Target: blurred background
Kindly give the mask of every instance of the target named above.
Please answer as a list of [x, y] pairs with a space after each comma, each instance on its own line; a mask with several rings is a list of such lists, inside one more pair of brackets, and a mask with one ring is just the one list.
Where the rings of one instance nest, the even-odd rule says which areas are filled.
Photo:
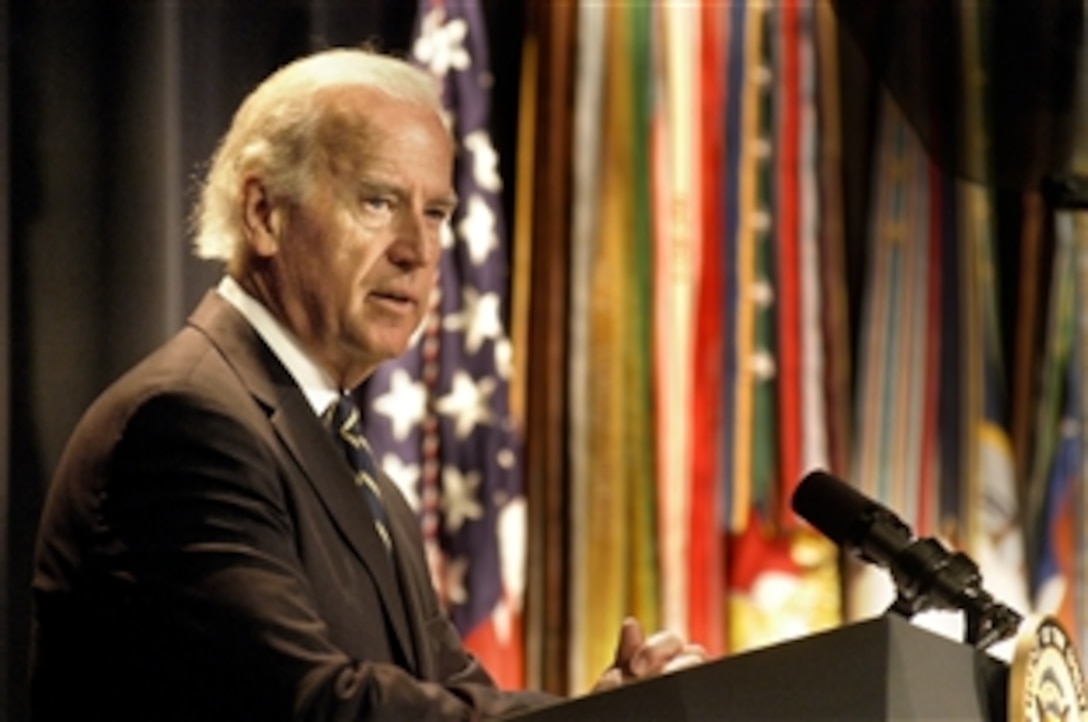
[[[440, 77], [459, 146], [457, 182], [462, 201], [444, 251], [441, 290], [413, 349], [359, 390], [382, 465], [419, 511], [434, 579], [459, 629], [503, 685], [582, 693], [608, 663], [623, 616], [679, 630], [718, 656], [759, 647], [880, 613], [895, 596], [883, 572], [857, 569], [789, 510], [790, 493], [809, 470], [825, 468], [896, 511], [919, 536], [936, 536], [979, 561], [987, 590], [1023, 613], [1057, 613], [1083, 650], [1086, 638], [1084, 460], [1088, 339], [1088, 144], [1083, 0], [810, 0], [650, 2], [543, 0], [9, 0], [0, 7], [0, 187], [0, 626], [0, 718], [24, 720], [32, 539], [49, 476], [78, 417], [99, 391], [178, 328], [222, 270], [191, 258], [188, 217], [205, 163], [243, 96], [268, 72], [311, 49], [362, 44], [413, 59]], [[933, 622], [954, 635], [956, 619]]]

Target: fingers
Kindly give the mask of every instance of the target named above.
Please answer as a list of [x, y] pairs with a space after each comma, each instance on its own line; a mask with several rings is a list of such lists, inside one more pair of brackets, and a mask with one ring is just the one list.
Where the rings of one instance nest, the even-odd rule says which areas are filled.
[[663, 631], [656, 633], [644, 641], [642, 645], [635, 653], [628, 666], [630, 673], [635, 677], [644, 677], [660, 673], [671, 660], [684, 652], [685, 648], [684, 640], [678, 635], [672, 632]]
[[628, 675], [633, 674], [631, 664], [634, 658], [645, 643], [645, 637], [640, 623], [634, 617], [627, 617], [622, 621], [613, 667]]
[[682, 652], [668, 661], [661, 670], [662, 673], [669, 673], [696, 666], [705, 662], [707, 658], [706, 650], [701, 645], [693, 644], [687, 644]]
[[599, 692], [620, 687], [624, 682], [624, 675], [618, 667], [612, 667], [605, 672], [599, 679], [593, 689], [594, 692]]
[[627, 617], [622, 623], [613, 666], [605, 672], [593, 689], [597, 692], [617, 687], [629, 681], [683, 669], [703, 663], [707, 657], [705, 649], [701, 645], [687, 643], [676, 633], [664, 631], [645, 637], [641, 624], [635, 618]]

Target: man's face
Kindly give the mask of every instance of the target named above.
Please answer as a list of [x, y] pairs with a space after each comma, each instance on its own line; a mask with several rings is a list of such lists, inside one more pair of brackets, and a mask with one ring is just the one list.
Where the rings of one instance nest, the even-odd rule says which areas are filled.
[[[313, 186], [304, 200], [288, 205], [280, 244], [272, 261], [276, 267], [277, 299], [289, 326], [343, 387], [355, 386], [381, 362], [403, 353], [427, 310], [440, 256], [440, 234], [456, 203], [451, 186], [453, 151], [449, 135], [434, 112], [355, 89], [336, 96], [337, 113], [324, 131], [325, 158], [316, 161]], [[365, 124], [358, 124], [356, 113], [365, 113]]]

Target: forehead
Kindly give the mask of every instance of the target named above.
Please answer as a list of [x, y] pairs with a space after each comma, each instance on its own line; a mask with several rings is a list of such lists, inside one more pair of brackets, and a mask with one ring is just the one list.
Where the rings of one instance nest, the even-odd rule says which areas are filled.
[[362, 86], [344, 86], [319, 91], [314, 100], [323, 106], [316, 135], [320, 146], [335, 167], [347, 163], [354, 165], [361, 162], [375, 163], [398, 161], [405, 154], [410, 154], [415, 162], [436, 166], [449, 165], [452, 172], [453, 141], [437, 107], [415, 101], [394, 98], [380, 91]]
[[453, 138], [442, 119], [441, 111], [427, 104], [391, 97], [378, 90], [362, 86], [330, 88], [320, 92], [315, 98], [323, 107], [318, 132], [320, 139], [328, 144], [345, 148], [386, 145], [392, 142], [413, 140], [435, 146], [435, 151], [453, 149]]

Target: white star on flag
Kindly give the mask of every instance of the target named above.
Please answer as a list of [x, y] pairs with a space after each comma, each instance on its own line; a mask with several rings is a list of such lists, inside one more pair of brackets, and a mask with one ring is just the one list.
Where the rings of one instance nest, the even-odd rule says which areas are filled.
[[448, 220], [440, 227], [440, 244], [443, 250], [449, 250], [454, 247], [456, 240], [456, 236], [450, 222]]
[[474, 383], [472, 376], [463, 370], [459, 370], [454, 373], [451, 391], [436, 402], [435, 407], [441, 413], [455, 418], [455, 432], [458, 439], [465, 439], [477, 424], [491, 423], [492, 415], [489, 406], [490, 398], [496, 387], [495, 379], [489, 377], [481, 380], [479, 384]]
[[468, 201], [464, 217], [458, 225], [457, 231], [464, 240], [473, 263], [478, 266], [484, 263], [489, 255], [497, 246], [498, 242], [495, 226], [495, 215], [486, 202], [478, 194], [473, 194]]
[[445, 515], [446, 529], [452, 533], [457, 532], [467, 520], [479, 520], [483, 515], [483, 508], [476, 496], [481, 480], [480, 474], [476, 471], [464, 472], [453, 466], [447, 466], [443, 468], [442, 481], [443, 493], [441, 503]]
[[519, 496], [501, 506], [497, 526], [501, 564], [501, 576], [504, 589], [510, 597], [516, 600], [519, 605], [525, 591], [526, 583], [525, 561], [528, 555], [526, 546], [527, 542], [524, 532], [528, 517], [525, 499]]
[[462, 308], [460, 312], [448, 315], [444, 322], [444, 328], [448, 331], [465, 331], [465, 346], [469, 353], [476, 353], [486, 339], [501, 339], [504, 335], [500, 311], [500, 299], [497, 293], [486, 293], [481, 296], [475, 288], [466, 285], [462, 293]]
[[373, 401], [373, 409], [388, 417], [392, 425], [394, 436], [399, 442], [405, 440], [413, 428], [424, 420], [426, 416], [427, 393], [425, 385], [421, 382], [413, 380], [406, 370], [399, 368], [392, 373], [388, 392]]
[[445, 567], [444, 582], [444, 592], [447, 600], [454, 605], [463, 604], [467, 601], [468, 596], [465, 584], [465, 579], [468, 568], [468, 560], [462, 556], [448, 560]]
[[501, 177], [498, 172], [499, 157], [493, 146], [489, 134], [482, 130], [471, 133], [465, 137], [464, 145], [472, 154], [472, 172], [477, 185], [486, 190], [494, 192], [500, 191], [502, 187]]
[[[417, 326], [409, 340], [408, 349], [417, 348], [432, 321], [426, 315]], [[429, 307], [437, 307], [441, 300], [441, 290], [440, 285], [436, 284], [429, 295], [428, 303]]]
[[418, 512], [421, 506], [421, 501], [417, 490], [420, 477], [420, 467], [415, 464], [404, 464], [396, 454], [390, 453], [383, 455], [381, 465], [383, 470], [391, 481], [396, 485], [413, 511]]
[[471, 59], [464, 46], [468, 28], [464, 20], [456, 19], [447, 23], [445, 11], [440, 8], [434, 8], [424, 17], [420, 36], [413, 45], [413, 55], [421, 62], [427, 65], [430, 71], [439, 78], [444, 78], [451, 68], [458, 70], [465, 70], [471, 65]]
[[510, 378], [513, 367], [513, 348], [512, 343], [509, 338], [504, 335], [496, 339], [494, 346], [495, 362], [496, 371], [500, 377], [507, 380]]

